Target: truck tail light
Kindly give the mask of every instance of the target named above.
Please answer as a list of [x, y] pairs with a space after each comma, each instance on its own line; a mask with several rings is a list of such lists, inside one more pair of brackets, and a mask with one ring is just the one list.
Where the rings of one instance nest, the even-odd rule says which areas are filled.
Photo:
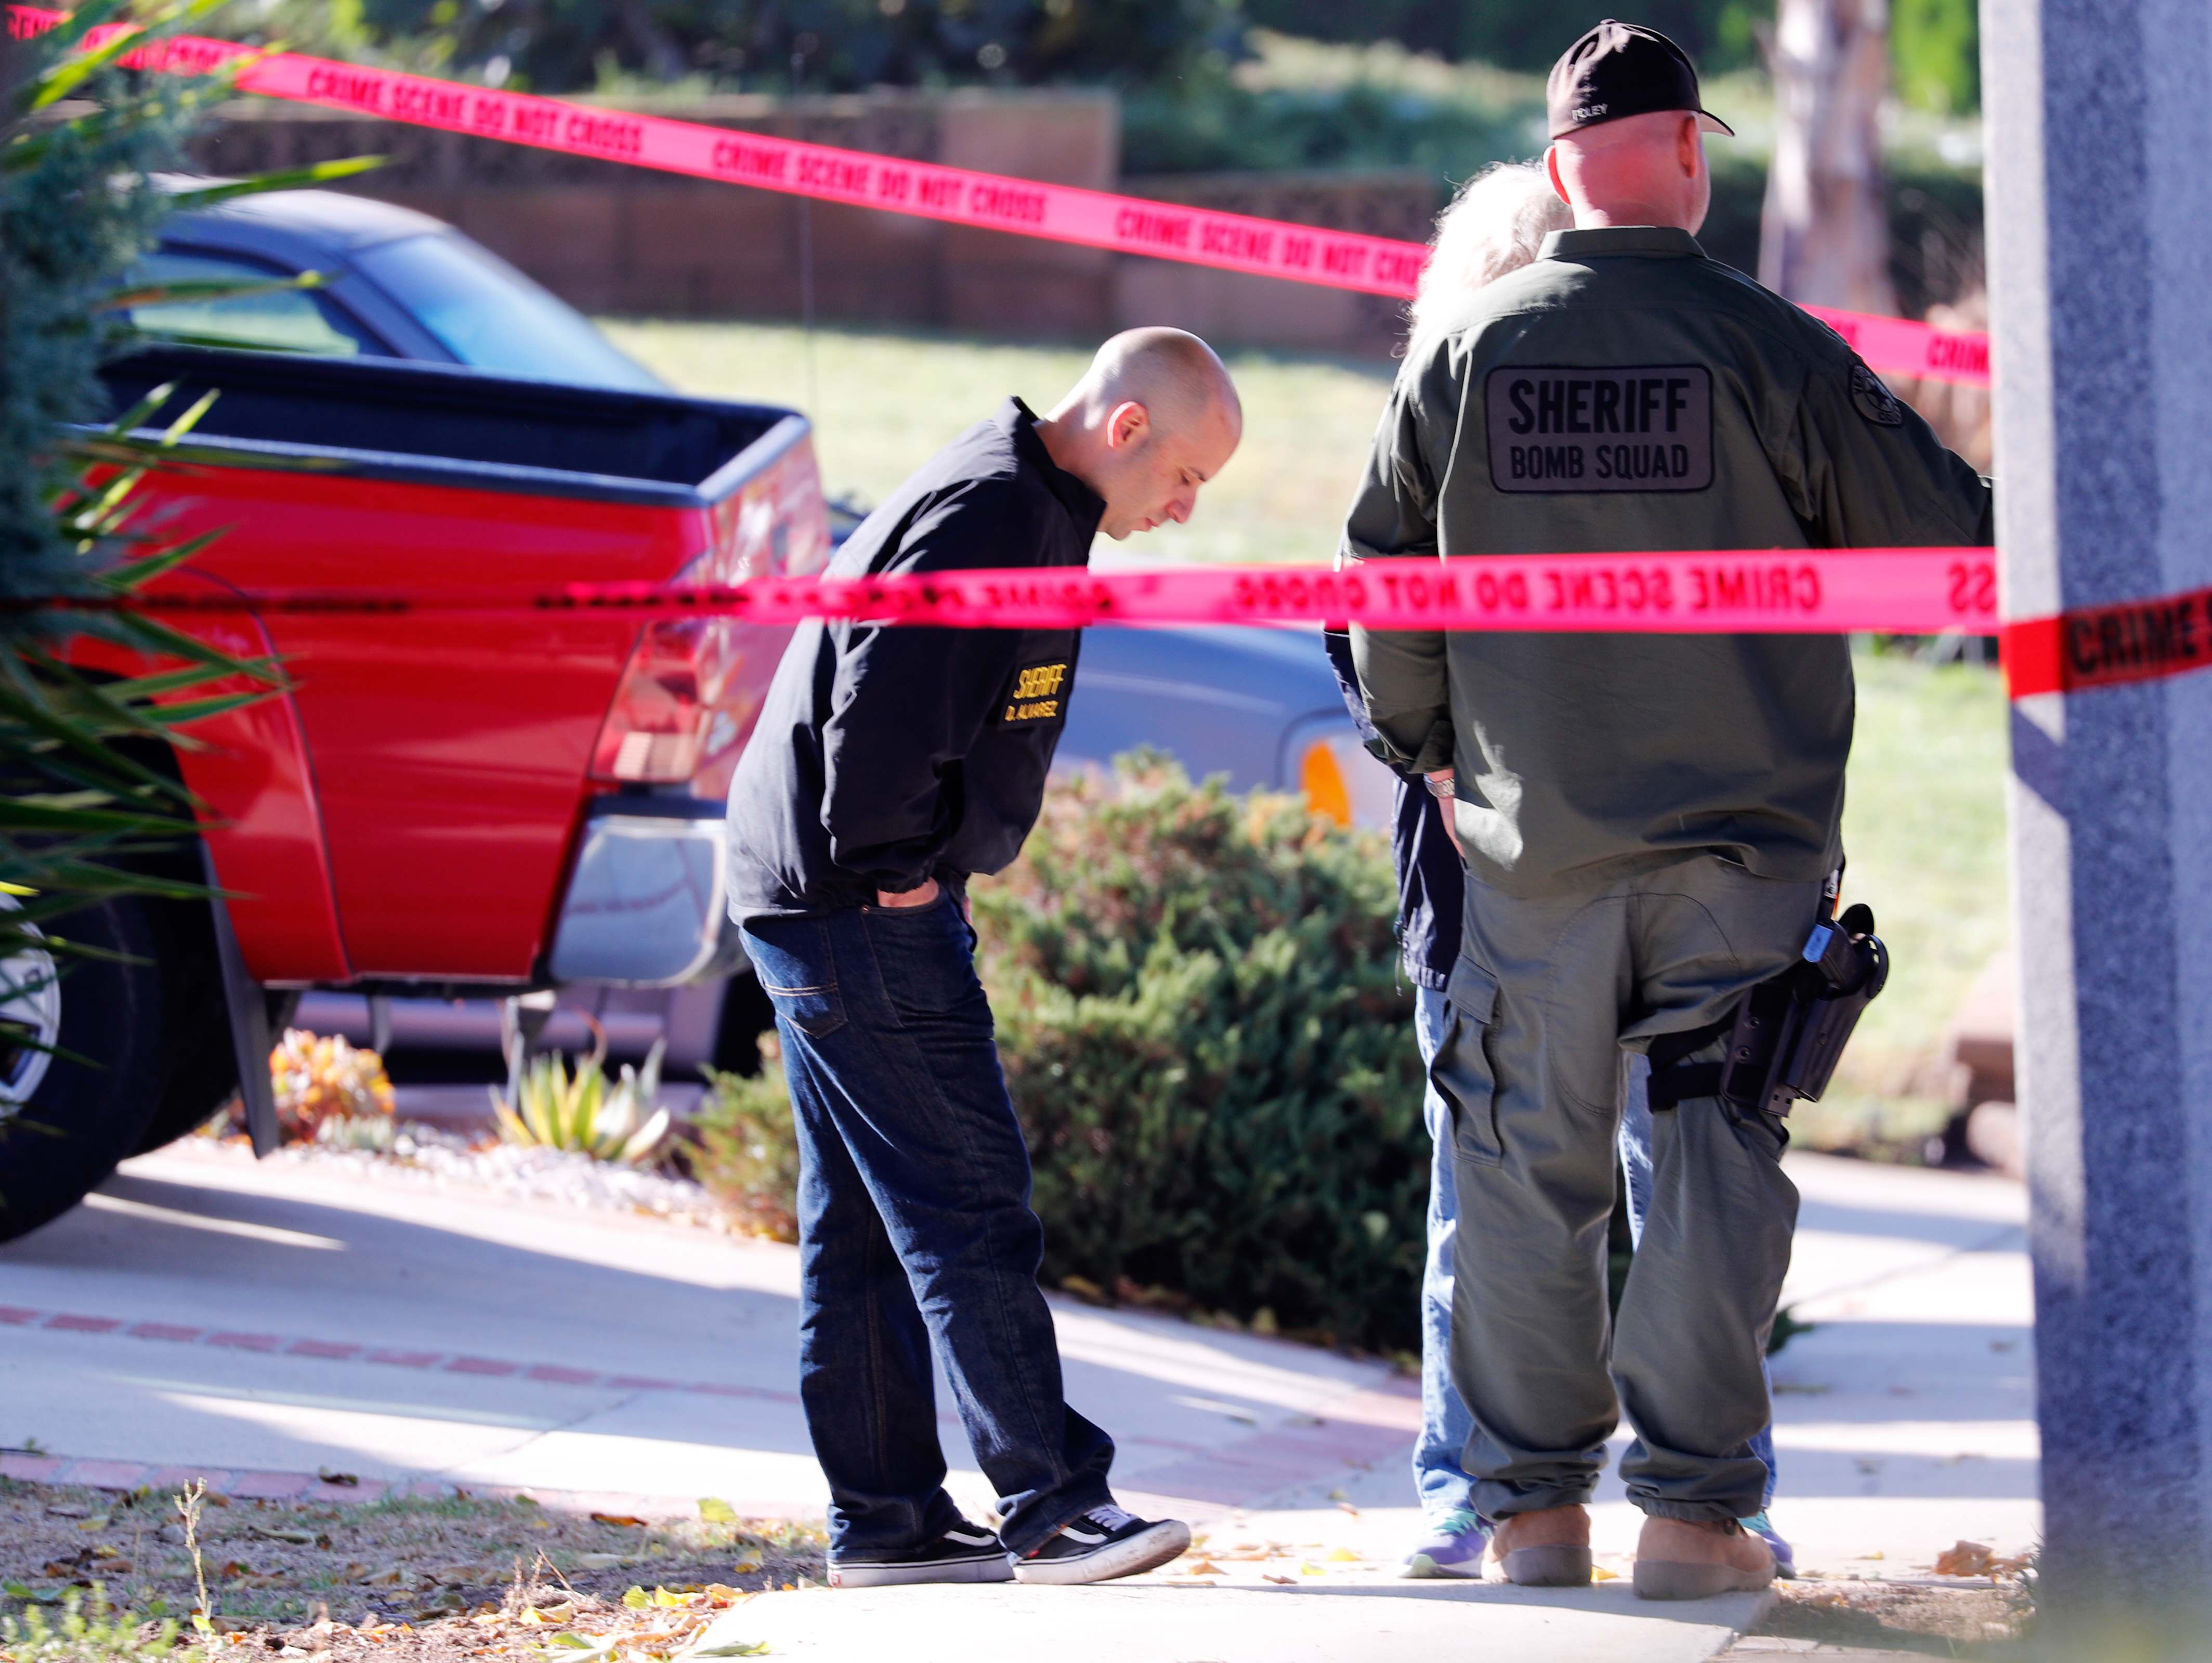
[[[758, 689], [740, 674], [746, 655], [780, 649], [782, 638], [720, 616], [657, 621], [642, 628], [594, 745], [590, 771], [593, 780], [643, 785], [691, 784], [696, 794], [720, 796], [754, 716]], [[777, 574], [805, 575], [822, 569], [830, 554], [827, 519], [811, 440], [803, 435], [716, 511], [714, 543], [670, 580], [672, 586], [716, 586]]]
[[590, 770], [594, 779], [637, 784], [678, 784], [692, 778], [703, 748], [719, 679], [703, 638], [728, 626], [721, 620], [688, 618], [653, 622], [645, 626], [632, 652], [596, 742]]

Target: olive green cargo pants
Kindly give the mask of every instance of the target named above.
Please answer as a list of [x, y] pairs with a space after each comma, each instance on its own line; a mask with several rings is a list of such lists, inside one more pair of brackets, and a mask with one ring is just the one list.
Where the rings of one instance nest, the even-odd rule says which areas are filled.
[[[1648, 1514], [1704, 1521], [1747, 1517], [1759, 1511], [1765, 1470], [1747, 1443], [1770, 1417], [1760, 1364], [1790, 1255], [1798, 1197], [1778, 1163], [1787, 1139], [1778, 1123], [1698, 1098], [1655, 1115], [1653, 1200], [1615, 1324], [1608, 1319], [1607, 1265], [1625, 1053], [1719, 1021], [1747, 989], [1787, 968], [1819, 917], [1820, 884], [1760, 878], [1720, 855], [1665, 853], [1611, 864], [1581, 875], [1571, 893], [1516, 899], [1470, 880], [1462, 954], [1449, 978], [1448, 1021], [1431, 1076], [1454, 1114], [1458, 1211], [1452, 1365], [1476, 1428], [1464, 1455], [1478, 1512], [1491, 1519], [1589, 1500], [1623, 1406], [1638, 1435], [1621, 1464], [1631, 1499]], [[1718, 1061], [1725, 1038], [1692, 1054], [1693, 1062]]]

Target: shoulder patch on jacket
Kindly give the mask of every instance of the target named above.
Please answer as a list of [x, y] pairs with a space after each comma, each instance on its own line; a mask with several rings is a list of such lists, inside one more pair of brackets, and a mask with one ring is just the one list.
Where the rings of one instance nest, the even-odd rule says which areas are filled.
[[1881, 380], [1863, 363], [1853, 365], [1850, 374], [1850, 394], [1854, 406], [1864, 419], [1876, 425], [1893, 428], [1901, 425], [1904, 418], [1900, 403]]
[[1491, 483], [1500, 492], [1561, 494], [1705, 490], [1715, 482], [1712, 374], [1705, 366], [1591, 367], [1508, 365], [1492, 369], [1485, 382]]
[[1018, 667], [1002, 703], [1001, 724], [1006, 725], [1029, 725], [1059, 719], [1065, 713], [1070, 665], [1064, 659]]

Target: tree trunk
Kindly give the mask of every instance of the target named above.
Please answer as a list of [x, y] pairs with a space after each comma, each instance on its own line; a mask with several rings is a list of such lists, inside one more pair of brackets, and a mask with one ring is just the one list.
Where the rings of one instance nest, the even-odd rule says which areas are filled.
[[1881, 156], [1880, 110], [1889, 85], [1887, 0], [1779, 0], [1776, 26], [1765, 45], [1776, 94], [1777, 129], [1762, 220], [1759, 278], [1766, 286], [1800, 303], [1893, 315], [1898, 307], [1887, 270], [1888, 240]]

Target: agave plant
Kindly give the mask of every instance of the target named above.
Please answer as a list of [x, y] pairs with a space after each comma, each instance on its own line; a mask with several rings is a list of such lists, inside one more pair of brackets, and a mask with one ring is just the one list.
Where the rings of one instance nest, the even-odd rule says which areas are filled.
[[493, 1105], [504, 1142], [521, 1146], [549, 1148], [584, 1153], [597, 1160], [633, 1166], [645, 1164], [665, 1141], [672, 1124], [668, 1109], [656, 1107], [665, 1041], [656, 1041], [641, 1071], [626, 1063], [611, 1088], [603, 1071], [605, 1038], [594, 1023], [595, 1047], [573, 1068], [559, 1053], [544, 1053], [521, 1067], [520, 1054], [510, 1054], [510, 1075], [517, 1081], [514, 1102], [491, 1092]]

